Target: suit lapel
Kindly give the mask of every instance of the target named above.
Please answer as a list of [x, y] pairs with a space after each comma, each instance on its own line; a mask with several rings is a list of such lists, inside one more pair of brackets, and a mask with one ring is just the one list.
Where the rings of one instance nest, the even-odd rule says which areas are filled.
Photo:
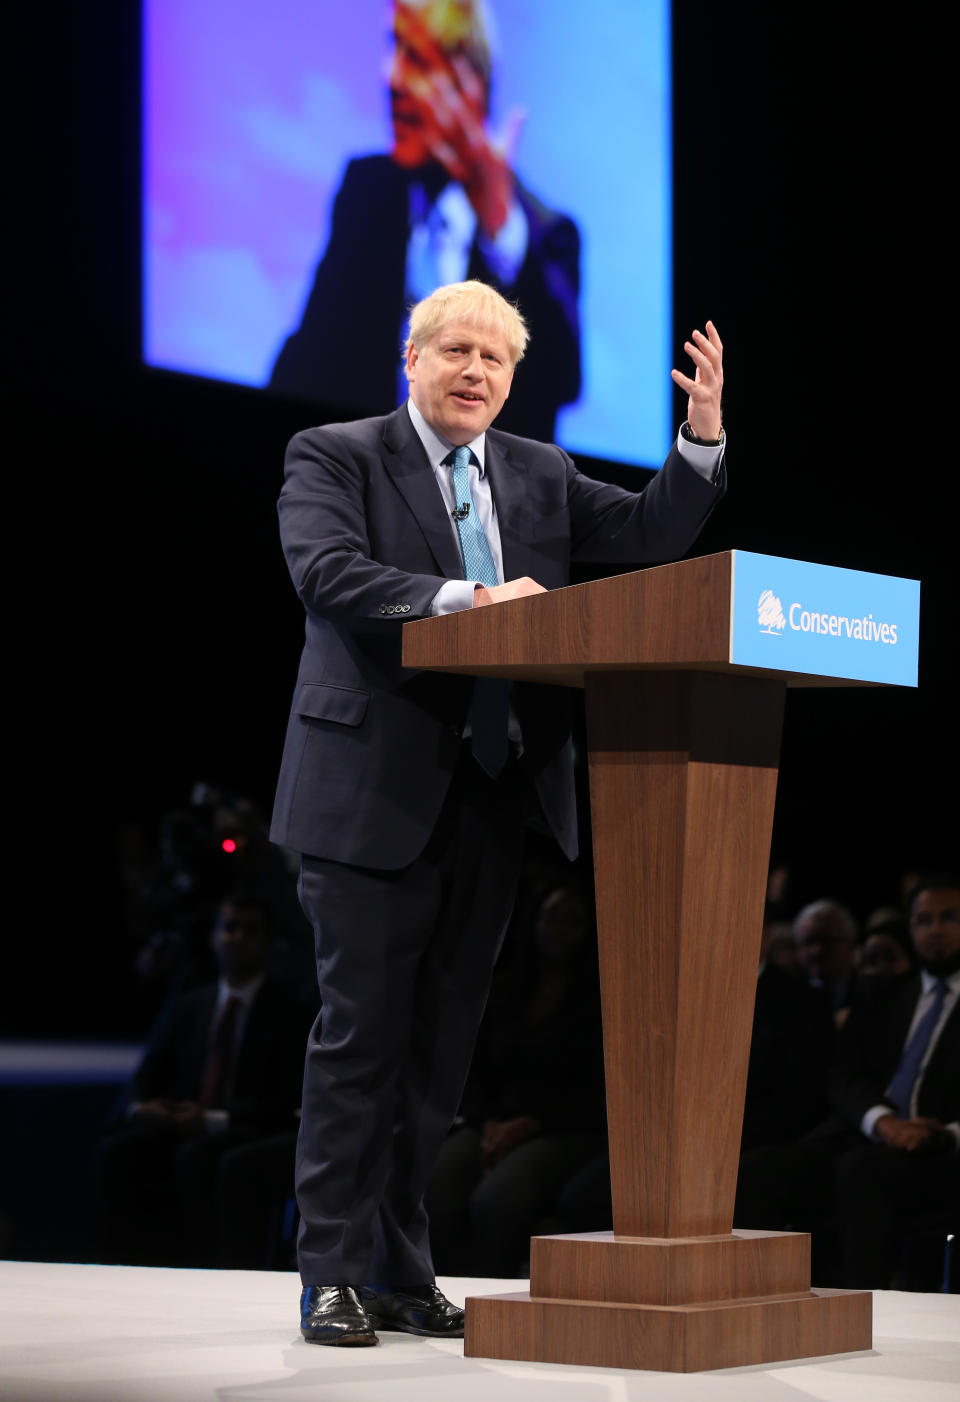
[[[449, 578], [464, 578], [462, 560], [443, 500], [425, 452], [404, 405], [385, 421], [383, 435], [385, 468], [410, 509], [442, 573]], [[488, 432], [485, 447], [485, 469], [489, 476], [501, 542], [504, 580], [535, 574], [538, 558], [531, 549], [532, 515], [529, 499], [528, 467], [512, 445], [495, 432]]]
[[956, 1066], [958, 1054], [960, 1050], [960, 999], [954, 1005], [929, 1058], [924, 1079], [926, 1082], [932, 1069], [938, 1074], [941, 1063], [945, 1069]]
[[488, 432], [485, 445], [485, 469], [489, 476], [500, 536], [505, 581], [534, 574], [534, 561], [530, 546], [532, 522], [529, 500], [528, 468], [514, 448], [508, 447], [503, 439]]
[[203, 997], [197, 1000], [197, 1014], [192, 1031], [192, 1048], [189, 1060], [188, 1080], [192, 1081], [195, 1088], [190, 1098], [199, 1098], [202, 1091], [207, 1064], [211, 1051], [214, 1025], [219, 989], [216, 983], [203, 990]]
[[437, 563], [440, 573], [449, 578], [464, 578], [463, 565], [443, 499], [425, 452], [404, 405], [387, 418], [384, 429], [384, 466], [412, 513]]

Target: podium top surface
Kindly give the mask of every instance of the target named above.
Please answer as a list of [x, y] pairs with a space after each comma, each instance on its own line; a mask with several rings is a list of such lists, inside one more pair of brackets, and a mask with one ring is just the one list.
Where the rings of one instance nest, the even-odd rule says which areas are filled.
[[919, 582], [736, 550], [642, 570], [500, 604], [406, 624], [403, 633], [404, 666], [581, 687], [588, 671], [692, 669], [777, 677], [791, 686], [917, 685]]

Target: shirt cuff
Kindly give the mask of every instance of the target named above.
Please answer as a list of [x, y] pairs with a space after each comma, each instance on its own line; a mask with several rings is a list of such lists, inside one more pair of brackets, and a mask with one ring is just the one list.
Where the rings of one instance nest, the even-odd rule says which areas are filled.
[[529, 240], [529, 229], [526, 214], [515, 198], [511, 204], [506, 221], [492, 239], [480, 230], [477, 237], [477, 246], [487, 266], [504, 286], [510, 286], [515, 282], [526, 256]]
[[444, 584], [433, 598], [430, 608], [431, 615], [440, 616], [472, 608], [474, 595], [477, 584], [472, 581], [449, 580]]
[[723, 454], [725, 443], [715, 447], [689, 443], [678, 431], [677, 440], [677, 447], [681, 457], [702, 477], [709, 482], [713, 482]]
[[895, 1113], [888, 1104], [880, 1104], [870, 1108], [864, 1115], [860, 1124], [861, 1131], [867, 1137], [876, 1141], [875, 1127], [878, 1121], [884, 1116]]

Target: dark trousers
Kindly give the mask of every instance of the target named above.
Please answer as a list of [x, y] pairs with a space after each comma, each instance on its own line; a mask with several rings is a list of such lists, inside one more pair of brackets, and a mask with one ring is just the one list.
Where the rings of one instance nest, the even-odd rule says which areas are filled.
[[565, 1183], [603, 1150], [605, 1135], [588, 1131], [555, 1131], [538, 1134], [513, 1148], [493, 1166], [488, 1165], [482, 1152], [480, 1130], [468, 1125], [451, 1134], [444, 1143], [427, 1192], [434, 1255], [442, 1275], [514, 1278], [525, 1269], [530, 1255], [530, 1239], [542, 1220], [549, 1216]]
[[231, 1128], [185, 1136], [167, 1123], [149, 1120], [130, 1123], [112, 1132], [99, 1146], [99, 1171], [102, 1206], [102, 1258], [106, 1263], [211, 1267], [217, 1264], [217, 1218], [216, 1191], [218, 1168], [224, 1155], [251, 1139], [251, 1131]]
[[905, 1234], [939, 1218], [939, 1249], [933, 1251], [930, 1263], [919, 1262], [920, 1271], [911, 1288], [939, 1290], [943, 1271], [943, 1248], [948, 1232], [955, 1233], [960, 1225], [960, 1157], [956, 1152], [927, 1156], [894, 1151], [872, 1143], [849, 1150], [838, 1160], [835, 1171], [838, 1219], [844, 1266], [844, 1284], [866, 1288], [887, 1288], [900, 1260]]
[[[850, 1130], [836, 1134], [810, 1137], [793, 1144], [752, 1150], [741, 1159], [734, 1226], [775, 1230], [812, 1231], [814, 1284], [837, 1284], [851, 1288], [889, 1288], [901, 1256], [905, 1235], [927, 1219], [942, 1219], [943, 1236], [952, 1228], [960, 1207], [960, 1156], [954, 1153], [927, 1156], [896, 1151], [866, 1140], [858, 1131]], [[925, 1288], [937, 1289], [942, 1267], [942, 1252], [934, 1253], [933, 1276]], [[830, 1246], [835, 1235], [840, 1259], [835, 1268], [830, 1260]]]
[[291, 1131], [257, 1140], [230, 1150], [220, 1160], [217, 1188], [217, 1202], [219, 1226], [219, 1265], [227, 1269], [289, 1270], [292, 1248], [285, 1224], [288, 1204], [293, 1195], [296, 1131]]
[[434, 1280], [423, 1195], [433, 1166], [458, 1107], [498, 952], [511, 914], [522, 858], [524, 828], [533, 792], [516, 760], [493, 782], [474, 763], [466, 746], [435, 830], [423, 854], [400, 872], [354, 867], [305, 856], [301, 863], [300, 899], [314, 929], [321, 1011], [308, 1040], [296, 1168], [297, 1199], [301, 1217], [297, 1255], [304, 1284], [415, 1284]]

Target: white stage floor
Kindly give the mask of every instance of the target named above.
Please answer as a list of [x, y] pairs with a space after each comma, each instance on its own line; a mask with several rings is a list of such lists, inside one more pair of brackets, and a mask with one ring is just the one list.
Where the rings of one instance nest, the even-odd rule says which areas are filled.
[[[436, 1342], [399, 1334], [384, 1335], [376, 1348], [347, 1350], [305, 1345], [297, 1330], [298, 1278], [288, 1273], [224, 1272], [4, 1262], [0, 1264], [0, 1398], [5, 1402], [289, 1402], [617, 1402], [801, 1402], [957, 1402], [960, 1397], [960, 1296], [876, 1293], [873, 1351], [826, 1359], [683, 1375], [464, 1359], [462, 1342]], [[526, 1288], [526, 1282], [442, 1280], [447, 1295], [461, 1303], [466, 1294], [497, 1293]]]

